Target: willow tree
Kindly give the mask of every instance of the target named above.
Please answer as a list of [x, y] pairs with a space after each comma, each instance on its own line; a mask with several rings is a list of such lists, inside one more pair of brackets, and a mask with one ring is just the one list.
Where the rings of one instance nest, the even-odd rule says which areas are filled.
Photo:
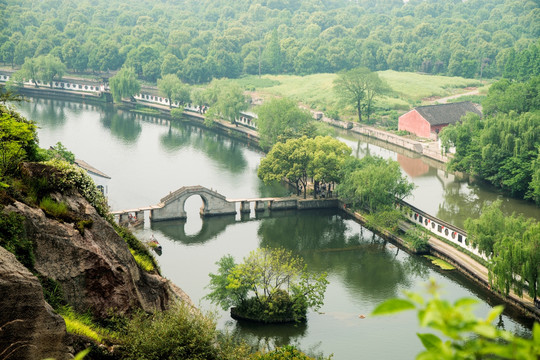
[[109, 80], [109, 84], [114, 101], [119, 102], [123, 98], [132, 96], [140, 92], [141, 87], [136, 75], [134, 68], [130, 67], [123, 67], [118, 73]]
[[540, 223], [530, 218], [526, 218], [522, 215], [518, 216], [514, 214], [505, 217], [500, 208], [502, 202], [498, 200], [482, 209], [482, 215], [477, 219], [466, 219], [465, 228], [468, 234], [468, 240], [483, 253], [490, 258], [489, 265], [489, 275], [491, 284], [507, 295], [512, 290], [521, 296], [526, 290], [533, 299], [537, 296], [540, 283]]

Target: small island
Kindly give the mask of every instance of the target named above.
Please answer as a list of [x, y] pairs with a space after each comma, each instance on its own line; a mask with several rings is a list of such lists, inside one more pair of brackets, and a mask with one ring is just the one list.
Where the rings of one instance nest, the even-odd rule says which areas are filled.
[[216, 263], [219, 267], [217, 274], [210, 274], [210, 282], [209, 287], [212, 291], [205, 297], [225, 310], [231, 308], [231, 315], [233, 319], [269, 323], [305, 322], [308, 308], [318, 310], [323, 303], [325, 290], [328, 283], [326, 273], [317, 274], [308, 271], [303, 259], [294, 255], [291, 251], [284, 249], [259, 248], [248, 255], [241, 264], [236, 264], [231, 254], [224, 256]]

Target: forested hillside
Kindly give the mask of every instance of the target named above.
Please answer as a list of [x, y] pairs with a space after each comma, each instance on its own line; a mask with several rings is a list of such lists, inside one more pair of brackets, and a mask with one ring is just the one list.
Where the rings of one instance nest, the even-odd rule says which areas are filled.
[[143, 0], [133, 1], [115, 0], [0, 0], [0, 61], [17, 68], [28, 58], [51, 54], [57, 57], [71, 70], [81, 72], [89, 70], [96, 72], [120, 69], [124, 65], [132, 66], [140, 78], [153, 82], [167, 74], [176, 74], [187, 83], [199, 83], [222, 77], [236, 78], [244, 74], [268, 73], [275, 74], [306, 74], [338, 71], [363, 66], [373, 70], [415, 71], [455, 76], [487, 78], [502, 76], [513, 68], [507, 64], [517, 61], [516, 54], [528, 51], [532, 59], [538, 59], [538, 39], [540, 35], [540, 10], [535, 0], [411, 0], [404, 4], [401, 0], [169, 0], [165, 1]]

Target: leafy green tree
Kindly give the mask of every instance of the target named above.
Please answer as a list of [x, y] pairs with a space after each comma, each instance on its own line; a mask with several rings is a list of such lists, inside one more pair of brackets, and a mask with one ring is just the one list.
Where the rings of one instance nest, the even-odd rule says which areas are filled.
[[226, 310], [232, 305], [236, 307], [236, 311], [243, 316], [268, 322], [282, 320], [290, 318], [297, 321], [305, 321], [307, 309], [312, 308], [316, 310], [322, 305], [327, 284], [326, 273], [316, 274], [308, 271], [303, 259], [293, 255], [291, 251], [283, 249], [276, 249], [260, 248], [250, 253], [241, 264], [235, 264], [230, 255], [224, 257], [217, 263], [220, 267], [218, 275], [210, 274], [211, 280], [209, 286], [212, 290], [206, 297]]
[[53, 85], [53, 81], [56, 77], [59, 81], [65, 72], [66, 71], [66, 67], [59, 58], [51, 55], [47, 55], [45, 56], [40, 56], [36, 58], [27, 58], [19, 71], [17, 71], [14, 75], [15, 82], [21, 83], [25, 80], [32, 80], [36, 87], [38, 87], [38, 81], [49, 84], [51, 88]]
[[[97, 44], [92, 46], [88, 53], [88, 65], [92, 70], [97, 71], [106, 71], [119, 69], [122, 65], [124, 61], [124, 57], [120, 54], [120, 50], [118, 44], [114, 41], [102, 41]], [[142, 74], [142, 67], [141, 72]]]
[[468, 238], [479, 251], [488, 257], [492, 257], [494, 253], [494, 249], [496, 242], [500, 240], [500, 236], [504, 233], [505, 223], [505, 217], [500, 209], [501, 201], [499, 200], [491, 204], [484, 206], [482, 210], [481, 215], [478, 219], [472, 219], [470, 218], [465, 221], [465, 227], [468, 233]]
[[132, 67], [137, 75], [143, 77], [143, 69], [144, 65], [151, 63], [153, 61], [158, 59], [159, 53], [156, 49], [149, 45], [145, 44], [131, 50], [128, 54], [125, 61], [124, 65]]
[[344, 103], [354, 106], [358, 116], [358, 121], [362, 123], [362, 114], [366, 114], [368, 121], [374, 107], [374, 100], [376, 96], [386, 91], [386, 86], [376, 73], [372, 72], [367, 68], [362, 67], [339, 73], [337, 78], [334, 81], [334, 90]]
[[140, 84], [135, 73], [134, 69], [130, 67], [123, 67], [116, 75], [110, 78], [109, 84], [114, 100], [118, 103], [124, 97], [128, 97], [132, 96], [136, 94], [140, 91]]
[[190, 98], [189, 91], [186, 85], [184, 85], [178, 77], [174, 74], [167, 74], [162, 79], [158, 79], [157, 83], [160, 93], [169, 100], [169, 107], [172, 108], [173, 101], [178, 101], [181, 105], [189, 102]]
[[248, 105], [243, 91], [239, 86], [224, 79], [218, 80], [214, 79], [205, 91], [204, 96], [207, 103], [210, 107], [205, 116], [205, 124], [210, 125], [216, 120], [223, 119], [234, 124], [236, 118], [240, 117], [240, 112], [246, 109]]
[[290, 99], [282, 98], [274, 98], [257, 108], [257, 125], [260, 138], [260, 146], [265, 149], [269, 148], [277, 142], [280, 136], [291, 135], [287, 137], [292, 137], [300, 135], [303, 129], [306, 129], [307, 125], [313, 120], [309, 112], [298, 107], [296, 103]]
[[[350, 157], [352, 149], [342, 142], [329, 136], [318, 136], [313, 139], [313, 143], [311, 157], [312, 157], [309, 169], [309, 173], [313, 180], [315, 189], [320, 190], [322, 183], [329, 192], [339, 178], [339, 171], [348, 157]], [[314, 191], [314, 197], [316, 198], [318, 191]]]
[[64, 146], [61, 142], [57, 142], [57, 144], [49, 149], [48, 148], [48, 152], [52, 158], [58, 158], [63, 160], [71, 164], [74, 164], [75, 160], [75, 155]]
[[410, 195], [414, 187], [401, 173], [399, 165], [396, 161], [382, 159], [378, 157], [367, 156], [361, 159], [353, 158], [349, 158], [346, 164], [341, 168], [340, 180], [336, 189], [341, 199], [354, 207], [359, 207], [365, 209], [370, 212], [375, 212], [389, 208], [395, 203], [396, 199], [402, 199]]
[[51, 55], [47, 55], [45, 56], [41, 56], [36, 59], [38, 66], [38, 79], [45, 83], [49, 83], [50, 87], [52, 88], [54, 79], [60, 80], [65, 72], [66, 71], [66, 67], [59, 58]]
[[188, 83], [193, 84], [201, 83], [205, 82], [209, 80], [209, 73], [208, 68], [205, 57], [199, 54], [189, 54], [183, 61], [179, 76], [182, 80]]
[[26, 58], [32, 58], [34, 54], [34, 51], [33, 44], [29, 41], [22, 39], [18, 42], [15, 42], [15, 46], [14, 57], [13, 62], [17, 65], [23, 65], [26, 60]]
[[512, 83], [504, 79], [494, 84], [484, 103], [484, 109], [491, 115], [480, 119], [477, 115], [467, 114], [460, 123], [444, 128], [440, 134], [441, 140], [445, 149], [455, 145], [455, 155], [447, 166], [454, 171], [462, 171], [483, 179], [517, 197], [534, 199], [538, 201], [535, 195], [535, 183], [533, 179], [536, 170], [535, 163], [538, 156], [540, 145], [540, 115], [538, 108], [540, 103], [537, 88], [540, 80], [537, 76], [526, 83]]
[[406, 292], [406, 299], [390, 299], [378, 305], [373, 311], [372, 315], [389, 315], [408, 310], [417, 310], [419, 322], [422, 327], [428, 327], [442, 334], [443, 338], [431, 333], [421, 333], [417, 334], [425, 350], [417, 354], [417, 359], [475, 359], [486, 358], [509, 359], [534, 359], [540, 357], [540, 324], [535, 322], [532, 333], [532, 339], [523, 339], [508, 331], [499, 329], [492, 324], [502, 314], [503, 306], [497, 306], [493, 308], [485, 319], [479, 318], [473, 313], [472, 309], [476, 301], [468, 298], [459, 299], [453, 304], [439, 297], [436, 284], [432, 281], [428, 288], [431, 298], [426, 301], [422, 296], [416, 293]]
[[169, 74], [177, 74], [181, 69], [181, 65], [180, 61], [176, 55], [172, 54], [166, 54], [161, 65], [161, 76], [164, 77]]
[[513, 82], [507, 79], [503, 79], [493, 84], [490, 88], [487, 96], [482, 103], [483, 111], [489, 115], [494, 115], [498, 113], [503, 113], [508, 114], [513, 111], [519, 114], [540, 109], [540, 76], [536, 76], [525, 82]]
[[[351, 152], [350, 148], [341, 142], [328, 136], [324, 137], [320, 136], [313, 138], [303, 137], [290, 139], [283, 143], [279, 142], [275, 144], [265, 158], [261, 159], [257, 174], [265, 183], [269, 183], [279, 181], [286, 179], [295, 185], [299, 194], [303, 190], [304, 198], [307, 196], [308, 178], [313, 179], [315, 188], [318, 188], [320, 183], [328, 184], [328, 191], [332, 183], [338, 179], [338, 170], [345, 161]], [[315, 198], [317, 195], [317, 191], [313, 192]]]

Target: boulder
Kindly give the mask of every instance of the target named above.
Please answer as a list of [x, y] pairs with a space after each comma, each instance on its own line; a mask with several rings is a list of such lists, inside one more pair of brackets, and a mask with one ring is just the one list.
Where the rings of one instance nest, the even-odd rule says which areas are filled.
[[150, 274], [140, 269], [133, 258], [125, 241], [117, 234], [112, 226], [96, 212], [93, 206], [77, 193], [67, 195], [56, 193], [52, 197], [67, 204], [74, 218], [90, 220], [93, 224], [82, 232], [76, 229], [76, 224], [47, 217], [41, 209], [32, 207], [17, 201], [5, 207], [4, 212], [16, 212], [24, 217], [26, 236], [34, 243], [35, 268], [40, 274], [58, 282], [61, 286], [65, 301], [79, 312], [91, 311], [97, 318], [103, 318], [112, 312], [116, 314], [127, 314], [138, 308], [148, 312], [166, 309], [172, 296], [168, 281], [157, 274]]
[[60, 360], [71, 358], [66, 343], [66, 327], [62, 317], [54, 313], [51, 307], [44, 299], [42, 287], [38, 279], [17, 260], [13, 254], [1, 247], [0, 249], [0, 359], [36, 359], [53, 358]]

